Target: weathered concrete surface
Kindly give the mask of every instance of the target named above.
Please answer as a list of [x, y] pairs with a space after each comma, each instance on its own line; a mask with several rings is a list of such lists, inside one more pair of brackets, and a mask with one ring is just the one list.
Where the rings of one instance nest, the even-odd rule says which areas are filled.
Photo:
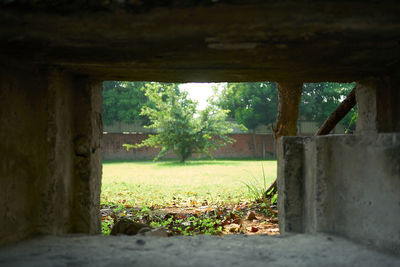
[[394, 75], [391, 77], [371, 77], [358, 82], [356, 89], [356, 96], [358, 107], [357, 132], [361, 134], [392, 132], [400, 132], [400, 91], [398, 88], [400, 75]]
[[77, 73], [89, 74], [104, 79], [176, 81], [302, 81], [353, 81], [370, 75], [387, 74], [399, 68], [400, 60], [400, 6], [397, 0], [365, 1], [352, 0], [346, 1], [329, 0], [325, 1], [293, 0], [286, 1], [258, 0], [200, 0], [196, 1], [180, 0], [133, 1], [129, 0], [88, 1], [4, 0], [0, 2], [0, 63], [7, 65], [24, 61], [38, 64], [63, 66]]
[[[91, 81], [82, 86], [82, 78], [56, 68], [36, 69], [20, 69], [3, 70], [0, 74], [0, 119], [2, 123], [0, 153], [0, 196], [1, 200], [0, 211], [0, 245], [38, 233], [56, 234], [74, 232], [98, 233], [100, 229], [99, 202], [101, 171], [101, 153], [98, 148], [101, 137], [101, 83], [96, 88]], [[82, 144], [88, 151], [80, 154], [80, 147], [73, 143], [81, 135], [86, 140]]]
[[[327, 1], [201, 0], [197, 1], [177, 0], [48, 1], [2, 0], [0, 4], [0, 120], [2, 124], [0, 151], [0, 243], [5, 243], [39, 233], [56, 234], [70, 232], [96, 233], [100, 230], [99, 205], [101, 167], [101, 90], [99, 81], [110, 79], [172, 81], [281, 81], [286, 83], [316, 81], [361, 81], [369, 96], [360, 98], [362, 121], [367, 123], [359, 129], [362, 136], [313, 138], [304, 143], [300, 139], [283, 151], [293, 162], [282, 162], [280, 176], [294, 178], [278, 183], [284, 187], [281, 201], [282, 231], [332, 232], [395, 251], [399, 249], [399, 172], [399, 135], [368, 135], [367, 132], [400, 132], [399, 90], [395, 89], [400, 83], [400, 4], [394, 0], [370, 1]], [[385, 76], [398, 81], [388, 83], [366, 82], [369, 78]], [[239, 250], [240, 262], [253, 260]], [[374, 109], [366, 109], [370, 95]], [[184, 246], [174, 253], [186, 253]], [[210, 248], [204, 244], [201, 254]], [[298, 253], [293, 261], [303, 259]], [[188, 263], [194, 254], [187, 254]], [[295, 199], [289, 201], [290, 191]], [[296, 253], [305, 252], [299, 247]], [[54, 261], [61, 259], [55, 254]]]
[[278, 175], [277, 184], [279, 192], [278, 202], [279, 218], [279, 225], [281, 233], [293, 232], [300, 233], [304, 232], [304, 228], [303, 223], [304, 219], [303, 208], [304, 202], [303, 198], [304, 192], [304, 168], [303, 164], [304, 160], [303, 152], [304, 148], [304, 138], [299, 139], [297, 138], [285, 138], [284, 141], [278, 141], [277, 151], [278, 159]]
[[74, 158], [74, 186], [73, 190], [74, 196], [74, 202], [72, 206], [71, 214], [72, 232], [89, 233], [99, 233], [101, 228], [100, 209], [101, 176], [102, 174], [102, 156], [101, 151], [102, 141], [102, 83], [86, 77], [76, 77], [74, 105], [72, 109], [75, 118], [73, 128], [74, 132], [73, 136]]
[[[301, 137], [284, 137], [280, 143], [278, 176], [280, 197], [278, 209], [285, 214], [280, 222], [281, 232], [288, 232], [292, 231], [313, 233], [320, 232], [331, 233], [347, 237], [351, 239], [400, 253], [400, 134], [388, 134], [342, 135], [305, 138]], [[296, 159], [295, 163], [290, 161]], [[287, 166], [282, 169], [282, 165]]]
[[400, 266], [400, 258], [396, 256], [382, 253], [367, 247], [336, 237], [325, 235], [300, 235], [272, 237], [268, 236], [253, 236], [249, 237], [238, 235], [221, 238], [208, 236], [163, 238], [139, 236], [119, 236], [115, 237], [95, 236], [84, 236], [48, 237], [38, 238], [0, 249], [0, 266], [30, 266], [44, 267], [49, 266], [180, 266], [277, 266], [345, 266], [358, 267], [380, 266]]
[[38, 224], [41, 210], [41, 184], [40, 177], [46, 177], [48, 157], [47, 147], [49, 141], [43, 138], [47, 130], [47, 102], [46, 97], [48, 93], [42, 85], [47, 84], [45, 80], [38, 78], [37, 72], [9, 71], [0, 71], [0, 120], [2, 124], [0, 134], [1, 141], [0, 148], [0, 195], [1, 199], [0, 212], [0, 243], [4, 243], [14, 239], [21, 239], [35, 232]]

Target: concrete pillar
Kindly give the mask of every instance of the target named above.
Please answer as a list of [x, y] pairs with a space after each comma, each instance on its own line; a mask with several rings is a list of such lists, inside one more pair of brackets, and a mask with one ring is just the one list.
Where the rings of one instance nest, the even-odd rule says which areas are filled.
[[43, 69], [31, 68], [23, 69], [24, 66], [0, 71], [0, 121], [2, 125], [0, 151], [0, 221], [0, 245], [40, 233], [55, 234], [78, 232], [87, 233], [96, 233], [100, 232], [99, 204], [101, 173], [101, 155], [100, 151], [101, 141], [101, 83], [57, 69]]
[[356, 91], [356, 96], [358, 107], [358, 118], [356, 128], [359, 134], [376, 133], [400, 132], [400, 91], [393, 87], [395, 83], [395, 79], [385, 78], [377, 78], [374, 77], [366, 79], [357, 82]]
[[72, 231], [86, 233], [99, 233], [101, 229], [100, 208], [101, 174], [102, 167], [101, 154], [102, 124], [102, 83], [93, 81], [86, 77], [81, 77], [76, 79], [75, 100], [75, 106], [73, 111], [74, 119], [74, 134], [73, 138], [74, 156], [74, 200], [72, 212]]
[[279, 221], [280, 233], [292, 232], [297, 232], [299, 233], [304, 232], [303, 221], [304, 186], [303, 165], [303, 139], [299, 139], [295, 137], [282, 137], [278, 139], [277, 147], [278, 163], [278, 175], [277, 184], [279, 195], [278, 199]]
[[41, 189], [43, 178], [47, 176], [47, 153], [48, 141], [46, 137], [47, 119], [47, 99], [46, 82], [38, 71], [30, 71], [8, 68], [0, 70], [0, 120], [1, 124], [0, 139], [0, 239], [0, 245], [27, 237], [37, 232], [37, 228], [40, 223], [41, 203], [42, 193]]

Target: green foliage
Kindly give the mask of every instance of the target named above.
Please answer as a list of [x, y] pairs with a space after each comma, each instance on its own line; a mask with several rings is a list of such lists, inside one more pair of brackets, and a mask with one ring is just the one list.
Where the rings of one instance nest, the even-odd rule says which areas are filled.
[[215, 104], [223, 109], [229, 110], [229, 117], [234, 118], [239, 123], [244, 125], [249, 129], [254, 129], [257, 125], [262, 124], [266, 125], [275, 122], [278, 100], [278, 91], [275, 83], [271, 82], [256, 82], [252, 83], [227, 83], [222, 89], [220, 93], [213, 97], [216, 99], [214, 100]]
[[191, 216], [187, 218], [179, 219], [175, 217], [170, 217], [167, 219], [152, 218], [155, 220], [149, 225], [156, 228], [162, 227], [168, 230], [174, 234], [177, 234], [185, 236], [194, 236], [199, 234], [212, 235], [218, 235], [222, 233], [223, 228], [221, 225], [221, 220], [216, 218], [215, 216], [208, 217], [203, 215], [204, 216]]
[[345, 132], [348, 133], [350, 133], [353, 129], [356, 122], [358, 118], [358, 111], [356, 110], [357, 111], [353, 111], [353, 116], [352, 116], [350, 121], [347, 127]]
[[262, 176], [263, 184], [261, 185], [256, 181], [258, 180], [254, 178], [252, 182], [242, 182], [246, 187], [250, 196], [252, 197], [255, 202], [261, 202], [261, 206], [264, 208], [264, 212], [269, 215], [270, 205], [275, 204], [276, 203], [278, 194], [276, 192], [273, 196], [272, 194], [275, 191], [273, 187], [269, 192], [266, 192], [268, 188], [267, 182], [268, 180], [265, 174], [264, 168], [262, 165]]
[[115, 121], [130, 123], [137, 121], [141, 121], [142, 125], [147, 125], [149, 122], [148, 117], [144, 115], [140, 115], [142, 106], [148, 101], [143, 89], [149, 83], [145, 82], [131, 82], [111, 81], [103, 82], [103, 122], [107, 125], [111, 125]]
[[179, 158], [182, 163], [194, 153], [202, 153], [211, 156], [211, 151], [234, 141], [227, 134], [232, 131], [230, 123], [225, 120], [227, 116], [227, 111], [218, 108], [214, 105], [209, 105], [197, 115], [196, 110], [197, 103], [187, 98], [187, 92], [181, 91], [177, 84], [170, 84], [152, 83], [145, 86], [145, 95], [149, 99], [149, 103], [142, 108], [141, 115], [146, 116], [150, 119], [151, 123], [148, 127], [157, 129], [157, 134], [151, 135], [141, 143], [135, 145], [123, 144], [127, 149], [143, 147], [156, 147], [162, 149], [155, 159], [156, 160], [164, 156], [169, 151], [173, 151]]
[[[276, 84], [271, 82], [256, 82], [254, 83], [229, 83], [222, 85], [222, 90], [214, 96], [214, 102], [220, 107], [224, 109], [230, 110], [229, 116], [245, 126], [249, 129], [253, 129], [259, 124], [267, 125], [275, 122], [276, 118], [278, 102], [278, 92]], [[328, 82], [324, 83], [305, 83], [303, 86], [303, 92], [301, 100], [299, 118], [302, 120], [315, 121], [322, 124], [354, 87], [354, 83], [335, 83]], [[353, 116], [357, 112], [354, 108], [342, 121], [341, 123], [347, 126]]]
[[270, 197], [270, 201], [271, 205], [275, 204], [277, 203], [278, 195], [277, 191], [275, 187], [272, 187], [270, 191], [268, 192], [267, 193], [267, 197]]
[[102, 234], [105, 235], [110, 235], [111, 231], [111, 228], [113, 224], [113, 219], [110, 217], [106, 217], [106, 218], [102, 220], [102, 225], [101, 223], [102, 229]]
[[278, 193], [275, 193], [271, 198], [271, 204], [273, 204], [277, 203]]
[[[328, 82], [324, 83], [305, 83], [303, 86], [303, 90], [301, 102], [300, 107], [300, 113], [299, 115], [300, 119], [307, 120], [316, 121], [321, 125], [352, 90], [356, 84], [352, 83], [337, 83]], [[357, 111], [354, 109], [347, 114], [347, 116], [340, 122], [345, 126], [349, 125], [351, 119]]]
[[267, 180], [265, 174], [264, 169], [262, 166], [263, 181], [263, 185], [260, 185], [255, 177], [252, 182], [242, 182], [246, 187], [248, 190], [249, 195], [253, 198], [254, 201], [259, 201], [260, 199], [263, 200], [264, 198], [265, 193], [267, 189]]

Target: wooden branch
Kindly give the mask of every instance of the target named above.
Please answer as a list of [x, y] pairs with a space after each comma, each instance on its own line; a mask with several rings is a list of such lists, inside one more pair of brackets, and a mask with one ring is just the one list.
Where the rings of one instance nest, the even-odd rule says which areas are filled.
[[334, 128], [337, 124], [339, 122], [344, 118], [351, 109], [355, 106], [356, 102], [355, 92], [355, 88], [353, 88], [353, 89], [343, 102], [337, 107], [325, 121], [316, 134], [317, 136], [322, 135], [326, 135], [330, 133]]

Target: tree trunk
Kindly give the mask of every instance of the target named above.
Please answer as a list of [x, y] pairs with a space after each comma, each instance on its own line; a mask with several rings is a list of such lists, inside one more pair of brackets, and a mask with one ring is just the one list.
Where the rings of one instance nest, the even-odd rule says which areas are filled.
[[[276, 85], [278, 85], [278, 111], [276, 123], [276, 126], [272, 128], [275, 138], [275, 144], [281, 136], [293, 136], [297, 135], [297, 126], [299, 110], [300, 103], [302, 91], [302, 83], [298, 83], [294, 82], [292, 83], [280, 82]], [[275, 192], [277, 188], [277, 181], [276, 179], [268, 188], [266, 193], [270, 191], [274, 188]]]
[[273, 129], [274, 134], [276, 141], [282, 136], [295, 136], [297, 133], [297, 125], [302, 89], [302, 83], [284, 83], [280, 82], [278, 85], [278, 111], [276, 125]]

